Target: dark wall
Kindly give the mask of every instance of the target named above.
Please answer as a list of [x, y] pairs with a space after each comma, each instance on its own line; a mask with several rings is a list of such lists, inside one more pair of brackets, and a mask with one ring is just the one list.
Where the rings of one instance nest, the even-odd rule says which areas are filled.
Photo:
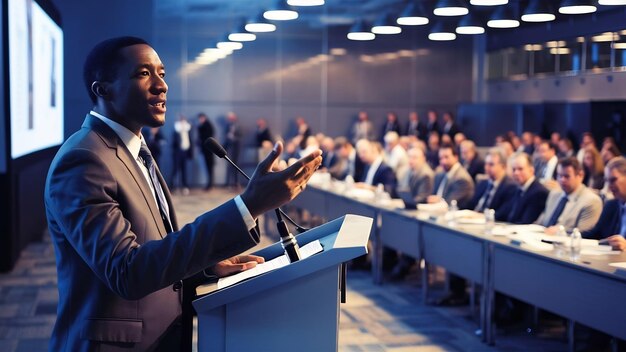
[[[172, 71], [177, 69], [186, 61], [190, 61], [213, 40], [230, 29], [229, 24], [211, 20], [206, 23], [183, 23], [170, 19], [164, 19], [156, 30], [155, 42], [169, 71], [168, 116], [164, 131], [171, 141], [172, 126], [177, 114], [182, 113], [194, 119], [198, 112], [205, 111], [219, 128], [218, 140], [222, 138], [224, 116], [229, 110], [237, 113], [244, 130], [244, 145], [253, 145], [256, 118], [266, 117], [273, 135], [288, 139], [294, 135], [294, 121], [297, 116], [304, 116], [314, 133], [321, 132], [333, 136], [346, 135], [359, 110], [366, 110], [379, 129], [388, 110], [397, 112], [402, 123], [406, 123], [408, 112], [416, 108], [424, 120], [426, 111], [431, 108], [439, 111], [456, 110], [457, 104], [472, 100], [472, 39], [460, 37], [454, 44], [428, 41], [425, 29], [406, 29], [401, 35], [382, 36], [371, 42], [355, 42], [347, 40], [348, 27], [310, 28], [305, 22], [280, 23], [276, 32], [258, 35], [256, 42], [244, 43], [244, 48], [225, 59], [187, 75]], [[330, 56], [328, 61], [315, 61], [319, 54], [330, 54], [332, 48], [346, 48], [346, 55]], [[203, 167], [197, 159], [191, 166], [196, 176], [194, 183], [204, 183]], [[161, 164], [166, 173], [170, 172], [169, 151], [165, 151]], [[218, 163], [216, 177], [222, 181], [225, 174], [225, 165]], [[385, 60], [380, 55], [386, 53], [407, 55]], [[180, 40], [179, 32], [187, 32], [187, 40]]]

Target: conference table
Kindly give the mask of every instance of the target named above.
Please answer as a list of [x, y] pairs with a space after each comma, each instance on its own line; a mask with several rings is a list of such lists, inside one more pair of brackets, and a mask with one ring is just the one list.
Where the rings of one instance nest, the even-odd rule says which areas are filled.
[[582, 254], [576, 261], [553, 250], [535, 250], [503, 236], [486, 235], [484, 225], [450, 224], [443, 216], [435, 217], [420, 211], [400, 209], [397, 202], [358, 199], [337, 191], [332, 185], [322, 186], [309, 185], [291, 204], [328, 220], [350, 213], [367, 216], [375, 220], [370, 239], [372, 243], [372, 273], [375, 284], [382, 284], [382, 247], [388, 247], [425, 261], [422, 274], [424, 303], [428, 293], [428, 266], [437, 265], [482, 287], [479, 320], [483, 341], [489, 344], [495, 344], [494, 309], [495, 292], [502, 293], [568, 319], [568, 337], [570, 349], [574, 348], [573, 324], [580, 323], [626, 341], [626, 305], [620, 303], [626, 298], [626, 274], [608, 264], [616, 262], [626, 262], [626, 253], [616, 253], [593, 255]]

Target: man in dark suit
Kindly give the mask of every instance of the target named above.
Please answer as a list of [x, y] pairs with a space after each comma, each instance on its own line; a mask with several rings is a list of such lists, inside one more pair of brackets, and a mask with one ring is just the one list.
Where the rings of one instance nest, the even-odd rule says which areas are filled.
[[517, 190], [517, 186], [513, 180], [506, 174], [506, 157], [500, 148], [492, 148], [487, 155], [485, 161], [485, 172], [489, 178], [478, 183], [476, 189], [474, 196], [468, 205], [468, 209], [472, 209], [481, 212], [487, 209], [495, 209], [495, 221], [505, 221], [508, 214], [504, 212], [506, 209], [506, 203], [510, 201], [514, 196]]
[[418, 112], [413, 111], [409, 113], [409, 120], [407, 124], [406, 131], [406, 136], [414, 136], [423, 141], [426, 141], [427, 137], [427, 130], [426, 125], [419, 120]]
[[381, 132], [380, 137], [381, 142], [384, 143], [384, 138], [387, 133], [392, 131], [398, 133], [399, 136], [400, 134], [400, 126], [396, 113], [392, 112], [388, 112], [386, 116], [386, 121], [382, 128]]
[[602, 239], [610, 245], [614, 249], [622, 251], [626, 250], [626, 158], [622, 157], [616, 157], [609, 162], [605, 168], [605, 176], [609, 189], [613, 194], [615, 198], [606, 202], [604, 206], [599, 220], [593, 229], [582, 234], [586, 238]]
[[[53, 160], [47, 177], [44, 197], [49, 228], [56, 254], [59, 296], [57, 319], [50, 341], [50, 351], [177, 351], [190, 344], [190, 331], [181, 327], [182, 297], [189, 296], [186, 285], [181, 293], [179, 281], [200, 274], [209, 267], [215, 275], [222, 276], [253, 267], [264, 259], [254, 256], [233, 256], [257, 244], [260, 236], [254, 230], [256, 217], [288, 201], [298, 194], [321, 161], [319, 150], [290, 168], [277, 172], [269, 171], [283, 149], [280, 143], [259, 166], [245, 191], [234, 199], [200, 216], [191, 224], [179, 229], [167, 186], [140, 133], [141, 127], [161, 127], [165, 121], [167, 85], [164, 80], [165, 70], [156, 52], [142, 38], [122, 37], [104, 41], [92, 49], [85, 62], [84, 81], [94, 106], [80, 129], [65, 142]], [[191, 320], [183, 319], [189, 329]]]
[[461, 162], [463, 166], [469, 173], [473, 180], [476, 180], [476, 175], [485, 173], [485, 163], [482, 159], [478, 154], [476, 150], [476, 146], [474, 142], [470, 140], [465, 140], [461, 142], [460, 147]]
[[349, 176], [355, 181], [360, 180], [362, 176], [365, 166], [357, 154], [356, 150], [350, 142], [344, 137], [339, 137], [335, 139], [335, 150], [336, 154], [340, 159], [328, 170], [335, 179], [344, 180]]
[[456, 134], [460, 132], [461, 132], [458, 126], [455, 122], [453, 116], [451, 112], [444, 112], [443, 116], [442, 117], [444, 121], [444, 124], [442, 129], [441, 132], [442, 135], [448, 135], [452, 140]]
[[256, 142], [258, 148], [263, 147], [264, 142], [266, 142], [273, 143], [273, 139], [266, 120], [262, 118], [257, 119]]
[[214, 182], [214, 175], [213, 171], [214, 161], [214, 155], [212, 151], [207, 148], [204, 143], [206, 140], [214, 136], [214, 129], [213, 125], [205, 113], [198, 113], [198, 140], [199, 146], [202, 152], [206, 167], [207, 171], [208, 180], [205, 189], [208, 190], [211, 188]]
[[397, 181], [394, 171], [383, 161], [382, 148], [378, 143], [365, 140], [360, 140], [356, 146], [358, 156], [364, 164], [365, 168], [363, 173], [361, 179], [357, 180], [359, 182], [358, 186], [366, 188], [375, 189], [378, 184], [382, 184], [385, 191], [394, 197]]
[[[224, 143], [224, 147], [232, 161], [236, 163], [238, 162], [241, 144], [241, 139], [242, 135], [237, 116], [234, 112], [229, 112], [227, 115], [227, 124], [225, 134], [226, 135]], [[237, 189], [240, 187], [239, 180], [239, 173], [233, 168], [229, 168], [227, 171], [226, 185], [231, 186]]]
[[427, 113], [427, 120], [428, 118], [427, 125], [427, 132], [429, 135], [433, 132], [435, 132], [440, 133], [437, 114], [434, 110], [429, 110]]
[[534, 168], [530, 156], [525, 153], [517, 153], [512, 156], [512, 176], [518, 187], [517, 191], [512, 201], [508, 203], [505, 212], [509, 214], [505, 221], [518, 224], [529, 224], [534, 222], [544, 210], [547, 197], [549, 192], [534, 176]]

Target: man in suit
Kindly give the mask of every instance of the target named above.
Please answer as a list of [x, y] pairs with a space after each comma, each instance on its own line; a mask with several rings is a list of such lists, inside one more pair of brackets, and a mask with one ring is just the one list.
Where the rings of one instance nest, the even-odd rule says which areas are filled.
[[616, 157], [609, 162], [605, 168], [605, 177], [609, 188], [615, 198], [606, 202], [598, 222], [591, 230], [583, 233], [584, 238], [589, 238], [602, 239], [610, 245], [613, 249], [622, 251], [626, 250], [626, 162], [626, 158], [622, 157]]
[[577, 227], [581, 232], [589, 231], [595, 225], [599, 218], [602, 210], [602, 201], [599, 196], [583, 184], [584, 172], [582, 166], [575, 157], [568, 157], [560, 160], [557, 167], [558, 181], [561, 189], [551, 191], [547, 199], [545, 209], [536, 222], [546, 227], [546, 232], [552, 234], [556, 233], [559, 225], [563, 225], [568, 232]]
[[352, 128], [351, 134], [353, 145], [355, 145], [361, 139], [371, 140], [375, 140], [375, 134], [374, 127], [372, 123], [369, 119], [367, 112], [361, 110], [358, 114], [358, 118], [355, 122]]
[[329, 137], [323, 137], [322, 141], [320, 146], [323, 153], [322, 155], [323, 159], [322, 168], [327, 170], [331, 168], [339, 161], [339, 157], [335, 154], [335, 142], [333, 138]]
[[427, 113], [427, 120], [428, 118], [427, 125], [427, 132], [429, 135], [433, 132], [435, 132], [440, 133], [437, 114], [434, 110], [429, 110]]
[[244, 192], [221, 206], [198, 217], [194, 222], [179, 229], [167, 186], [140, 133], [141, 127], [161, 127], [165, 121], [167, 85], [164, 80], [165, 70], [156, 52], [141, 38], [121, 37], [107, 40], [97, 45], [87, 57], [84, 69], [84, 82], [94, 105], [79, 131], [68, 138], [53, 160], [47, 177], [44, 197], [49, 228], [56, 254], [59, 296], [57, 319], [50, 341], [50, 351], [177, 351], [190, 346], [191, 319], [182, 319], [189, 331], [181, 327], [182, 298], [193, 294], [193, 287], [184, 286], [181, 293], [179, 281], [199, 275], [209, 267], [215, 275], [222, 276], [253, 267], [264, 259], [254, 256], [233, 256], [254, 246], [260, 239], [255, 229], [255, 219], [264, 212], [287, 202], [300, 192], [321, 161], [319, 151], [280, 172], [270, 171], [282, 150], [280, 143], [258, 167]]
[[174, 124], [172, 152], [173, 150], [173, 170], [170, 185], [174, 188], [176, 184], [177, 175], [180, 175], [181, 182], [178, 184], [182, 187], [182, 191], [185, 195], [189, 193], [187, 171], [187, 161], [192, 160], [193, 156], [193, 151], [191, 143], [191, 125], [183, 114], [179, 114], [179, 119]]
[[537, 164], [535, 168], [535, 175], [539, 180], [541, 182], [550, 184], [552, 180], [556, 179], [557, 173], [558, 158], [556, 154], [557, 153], [557, 149], [556, 145], [548, 141], [542, 141], [538, 147], [538, 157]]
[[485, 173], [485, 163], [482, 159], [478, 154], [476, 150], [476, 146], [474, 142], [470, 140], [464, 140], [460, 145], [461, 162], [463, 166], [469, 173], [473, 180], [476, 180], [476, 175]]
[[548, 195], [548, 191], [537, 179], [534, 175], [535, 172], [531, 158], [528, 154], [519, 152], [511, 156], [511, 161], [512, 177], [518, 186], [517, 192], [511, 202], [507, 206], [504, 214], [508, 214], [506, 221], [517, 224], [529, 224], [534, 222], [545, 208], [545, 203]]
[[406, 131], [406, 136], [414, 136], [423, 141], [426, 141], [427, 137], [427, 129], [424, 123], [420, 122], [418, 113], [414, 111], [409, 113], [409, 120], [407, 124]]
[[444, 121], [444, 124], [442, 129], [441, 132], [442, 135], [447, 135], [451, 138], [454, 138], [455, 135], [460, 132], [460, 130], [458, 126], [455, 122], [453, 116], [451, 112], [444, 112], [443, 116], [442, 117]]
[[383, 142], [384, 144], [384, 139], [387, 133], [392, 131], [398, 133], [396, 134], [400, 135], [400, 126], [396, 113], [392, 112], [388, 112], [386, 116], [386, 121], [382, 128], [380, 136], [382, 144]]
[[214, 180], [213, 165], [214, 167], [214, 156], [213, 154], [204, 143], [206, 140], [214, 136], [214, 129], [213, 125], [205, 113], [198, 113], [198, 143], [203, 155], [204, 160], [207, 171], [208, 180], [206, 185], [205, 190], [209, 190], [213, 186]]
[[[238, 123], [238, 116], [233, 112], [229, 112], [227, 115], [227, 124], [225, 133], [226, 135], [224, 143], [224, 147], [228, 154], [228, 155], [233, 162], [237, 163], [240, 151], [241, 130]], [[226, 185], [238, 189], [240, 186], [238, 178], [239, 176], [238, 172], [233, 168], [229, 168], [227, 171]]]
[[[434, 182], [434, 173], [426, 161], [425, 153], [423, 149], [419, 147], [413, 147], [408, 150], [409, 167], [409, 171], [403, 180], [399, 184], [398, 191], [404, 191], [409, 190], [413, 198], [414, 205], [426, 202], [429, 195], [432, 194]], [[392, 280], [401, 280], [406, 276], [415, 262], [416, 259], [402, 253], [399, 257], [398, 262], [393, 268], [390, 276]]]
[[495, 209], [495, 219], [498, 221], [505, 221], [508, 214], [506, 212], [506, 205], [514, 196], [517, 190], [516, 184], [510, 177], [506, 175], [506, 158], [500, 148], [492, 148], [487, 155], [485, 161], [485, 172], [489, 178], [478, 183], [476, 189], [474, 196], [468, 205], [468, 209], [472, 209], [477, 211], [482, 212], [486, 209]]
[[357, 154], [356, 150], [348, 140], [344, 137], [339, 137], [335, 139], [335, 152], [340, 159], [328, 170], [335, 179], [344, 180], [349, 176], [355, 181], [361, 179], [365, 166]]
[[394, 171], [383, 161], [382, 147], [377, 142], [373, 142], [366, 140], [360, 140], [356, 146], [358, 156], [364, 164], [365, 168], [362, 177], [358, 181], [357, 186], [364, 188], [375, 189], [378, 184], [382, 184], [386, 192], [393, 196], [395, 195], [395, 191], [397, 180]]
[[436, 203], [444, 199], [449, 205], [452, 200], [456, 200], [459, 208], [466, 208], [473, 196], [474, 190], [474, 183], [468, 172], [463, 168], [459, 162], [458, 155], [455, 148], [450, 144], [443, 144], [439, 150], [439, 163], [443, 170], [435, 175], [434, 194], [428, 197], [427, 203]]
[[265, 142], [273, 143], [273, 139], [266, 119], [264, 118], [259, 118], [256, 122], [257, 126], [256, 135], [256, 143], [257, 147], [261, 148]]

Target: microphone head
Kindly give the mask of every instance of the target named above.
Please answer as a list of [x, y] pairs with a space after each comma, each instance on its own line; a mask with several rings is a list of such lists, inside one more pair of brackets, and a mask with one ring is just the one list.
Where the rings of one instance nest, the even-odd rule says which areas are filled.
[[207, 139], [206, 139], [204, 143], [205, 147], [207, 148], [213, 153], [220, 158], [224, 158], [227, 154], [226, 151], [215, 138], [211, 137]]

